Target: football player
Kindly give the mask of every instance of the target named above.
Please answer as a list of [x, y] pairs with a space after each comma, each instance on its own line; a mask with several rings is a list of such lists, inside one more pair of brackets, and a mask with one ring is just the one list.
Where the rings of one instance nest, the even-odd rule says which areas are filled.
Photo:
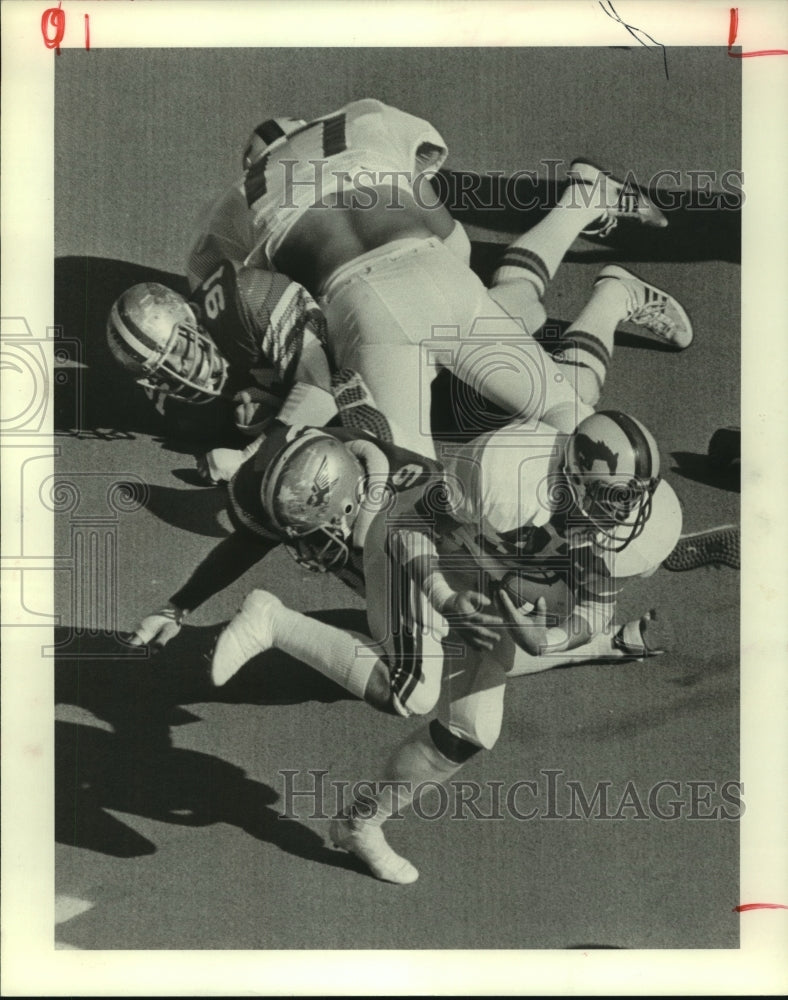
[[[547, 217], [505, 251], [489, 291], [469, 268], [466, 254], [451, 253], [455, 221], [430, 193], [427, 177], [444, 163], [448, 151], [440, 134], [427, 122], [375, 100], [366, 98], [306, 124], [298, 123], [250, 152], [247, 171], [216, 209], [207, 232], [220, 232], [227, 204], [236, 206], [228, 215], [247, 209], [246, 235], [252, 234], [252, 248], [246, 260], [280, 270], [307, 287], [324, 311], [337, 364], [358, 371], [390, 425], [395, 441], [417, 453], [434, 456], [429, 424], [430, 386], [439, 367], [446, 367], [508, 413], [519, 418], [548, 415], [551, 423], [568, 432], [578, 423], [575, 389], [549, 359], [543, 359], [532, 336], [546, 320], [541, 296], [569, 246], [580, 232], [608, 233], [623, 218], [662, 228], [668, 222], [640, 189], [615, 180], [591, 164], [579, 161], [570, 166], [568, 187]], [[575, 363], [595, 363], [597, 345], [578, 340], [572, 346]], [[652, 307], [655, 330], [661, 320]], [[679, 348], [687, 345], [681, 338], [671, 341]], [[199, 244], [191, 262], [200, 259]]]
[[193, 292], [190, 301], [155, 281], [136, 285], [125, 291], [112, 306], [107, 325], [107, 339], [112, 354], [163, 411], [166, 400], [193, 405], [221, 404], [242, 434], [256, 437], [279, 411], [284, 421], [322, 425], [338, 413], [332, 395], [330, 362], [326, 352], [325, 319], [307, 290], [283, 275], [252, 267], [238, 266], [222, 260]]
[[[629, 659], [652, 655], [643, 636], [647, 618], [614, 628], [615, 596], [626, 577], [652, 574], [676, 542], [681, 526], [680, 508], [668, 484], [659, 480], [658, 454], [651, 434], [633, 418], [614, 412], [592, 415], [569, 437], [543, 425], [530, 426], [518, 440], [476, 441], [443, 475], [412, 454], [397, 470], [373, 458], [382, 446], [366, 441], [364, 488], [355, 500], [351, 489], [352, 465], [344, 476], [329, 460], [319, 439], [298, 436], [261, 471], [262, 452], [244, 465], [230, 485], [237, 517], [251, 529], [275, 533], [294, 549], [305, 566], [322, 569], [345, 565], [355, 552], [365, 583], [370, 639], [341, 631], [287, 608], [268, 591], [254, 590], [217, 641], [212, 664], [213, 682], [223, 684], [257, 653], [276, 647], [306, 663], [379, 709], [403, 715], [428, 714], [443, 693], [436, 720], [407, 739], [394, 755], [381, 781], [381, 790], [353, 803], [330, 827], [334, 843], [359, 855], [377, 877], [394, 882], [414, 881], [418, 871], [389, 847], [381, 830], [384, 820], [406, 805], [414, 788], [423, 781], [447, 781], [473, 755], [494, 745], [500, 731], [506, 677], [592, 660]], [[527, 576], [535, 577], [534, 602], [516, 607], [504, 588], [510, 571]], [[540, 572], [562, 570], [564, 600], [547, 609]], [[505, 471], [499, 484], [500, 508], [492, 500], [492, 461]], [[328, 495], [332, 481], [339, 490], [316, 522], [315, 511]], [[389, 493], [406, 474], [412, 488]], [[494, 602], [509, 625], [504, 630]]]

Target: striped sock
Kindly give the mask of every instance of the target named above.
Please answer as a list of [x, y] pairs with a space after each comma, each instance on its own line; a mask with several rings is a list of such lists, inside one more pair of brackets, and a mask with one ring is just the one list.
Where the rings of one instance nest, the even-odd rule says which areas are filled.
[[595, 285], [591, 297], [576, 319], [564, 333], [559, 341], [560, 353], [553, 358], [559, 363], [574, 366], [578, 391], [583, 400], [592, 405], [597, 402], [606, 378], [614, 346], [614, 336], [617, 325], [627, 316], [627, 293], [621, 283], [612, 279], [602, 281]]
[[582, 198], [574, 197], [571, 184], [562, 195], [557, 204], [544, 219], [508, 247], [493, 277], [494, 285], [526, 278], [534, 283], [541, 298], [566, 253], [581, 231], [593, 222], [599, 215], [598, 209], [586, 206]]

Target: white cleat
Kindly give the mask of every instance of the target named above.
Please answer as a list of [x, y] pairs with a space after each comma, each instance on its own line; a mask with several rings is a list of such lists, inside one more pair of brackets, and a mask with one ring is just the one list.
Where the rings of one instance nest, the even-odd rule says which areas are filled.
[[361, 821], [354, 825], [350, 819], [340, 818], [332, 821], [330, 827], [330, 837], [335, 847], [354, 854], [366, 864], [374, 876], [382, 880], [397, 884], [411, 884], [419, 878], [419, 871], [406, 859], [397, 854], [388, 844], [380, 826], [371, 826]]
[[624, 321], [647, 328], [651, 333], [680, 350], [686, 349], [692, 342], [694, 334], [691, 322], [686, 312], [676, 299], [667, 293], [647, 283], [633, 273], [617, 265], [608, 265], [601, 270], [594, 284], [607, 280], [620, 280], [628, 292], [628, 312]]
[[244, 664], [257, 655], [273, 647], [272, 619], [277, 610], [281, 605], [281, 601], [269, 592], [262, 590], [253, 590], [245, 599], [240, 610], [220, 635], [213, 652], [211, 668], [211, 677], [215, 686], [222, 686], [236, 674]]
[[619, 219], [630, 219], [650, 227], [659, 228], [667, 228], [668, 222], [664, 215], [643, 190], [630, 182], [618, 180], [597, 166], [586, 161], [576, 160], [569, 167], [567, 174], [572, 183], [583, 185], [591, 190], [592, 195], [599, 198], [600, 217], [593, 226], [583, 231], [584, 234], [604, 238], [615, 228]]

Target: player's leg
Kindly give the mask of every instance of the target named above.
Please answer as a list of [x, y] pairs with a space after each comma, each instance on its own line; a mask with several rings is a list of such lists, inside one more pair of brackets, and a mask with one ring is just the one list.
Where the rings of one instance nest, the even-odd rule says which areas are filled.
[[426, 782], [447, 782], [461, 767], [462, 763], [449, 758], [439, 749], [434, 737], [438, 724], [434, 722], [409, 735], [394, 751], [375, 783], [365, 793], [359, 794], [347, 804], [342, 814], [331, 823], [330, 836], [334, 845], [357, 855], [377, 878], [400, 884], [410, 883], [418, 879], [418, 870], [406, 859], [397, 854], [388, 843], [382, 829], [384, 823], [407, 808], [421, 785]]
[[[355, 261], [330, 280], [319, 300], [327, 320], [329, 344], [338, 369], [351, 369], [358, 373], [371, 396], [375, 406], [386, 419], [394, 443], [422, 455], [435, 458], [429, 423], [431, 385], [435, 375], [435, 365], [422, 366], [419, 341], [430, 337], [430, 316], [435, 314], [427, 305], [432, 289], [419, 282], [418, 270], [409, 272], [394, 252], [385, 247]], [[446, 250], [449, 259], [457, 260]]]
[[289, 608], [266, 590], [253, 590], [244, 601], [241, 609], [218, 639], [212, 660], [212, 679], [217, 686], [224, 684], [251, 658], [274, 647], [301, 661], [376, 708], [405, 716], [425, 714], [432, 710], [439, 697], [443, 663], [442, 640], [448, 632], [448, 624], [430, 605], [421, 589], [424, 560], [430, 553], [423, 536], [415, 532], [395, 531], [387, 539], [380, 572], [367, 582], [368, 618], [373, 639], [331, 626]]
[[[444, 662], [444, 640], [450, 631], [445, 618], [432, 607], [424, 592], [424, 580], [433, 567], [435, 555], [431, 541], [421, 532], [400, 528], [386, 530], [385, 539], [379, 544], [377, 534], [372, 531], [368, 534], [364, 565], [367, 582], [367, 615], [370, 633], [379, 643], [374, 647], [388, 668], [391, 703], [394, 710], [401, 716], [424, 715], [433, 710], [440, 696]], [[377, 519], [386, 518], [382, 512]]]
[[490, 654], [466, 647], [463, 656], [447, 660], [438, 717], [430, 725], [412, 734], [394, 752], [374, 787], [352, 800], [331, 827], [331, 836], [334, 844], [359, 856], [379, 879], [400, 883], [413, 882], [418, 876], [418, 870], [389, 846], [382, 829], [387, 820], [402, 813], [425, 783], [445, 784], [480, 750], [494, 746], [500, 732], [505, 686], [505, 671], [512, 663], [513, 643]]
[[565, 365], [581, 399], [592, 407], [598, 402], [612, 356], [615, 332], [621, 323], [628, 322], [647, 328], [650, 332], [679, 349], [689, 346], [693, 336], [691, 322], [681, 305], [669, 294], [647, 283], [632, 273], [616, 265], [609, 265], [602, 270], [596, 280], [591, 297], [578, 316], [561, 337], [561, 351], [553, 356], [558, 363]]
[[511, 243], [504, 254], [493, 277], [493, 286], [503, 286], [509, 282], [526, 279], [533, 283], [541, 298], [570, 246], [581, 232], [609, 233], [620, 218], [630, 218], [649, 226], [662, 227], [667, 226], [667, 220], [644, 192], [625, 181], [619, 181], [593, 165], [576, 160], [568, 169], [568, 183], [556, 205], [541, 222]]
[[219, 637], [212, 658], [212, 678], [215, 685], [220, 686], [226, 683], [253, 657], [275, 648], [307, 664], [357, 697], [364, 699], [378, 709], [387, 710], [390, 701], [387, 667], [380, 660], [369, 638], [325, 624], [287, 607], [275, 596], [266, 591], [257, 589], [247, 595], [240, 610]]

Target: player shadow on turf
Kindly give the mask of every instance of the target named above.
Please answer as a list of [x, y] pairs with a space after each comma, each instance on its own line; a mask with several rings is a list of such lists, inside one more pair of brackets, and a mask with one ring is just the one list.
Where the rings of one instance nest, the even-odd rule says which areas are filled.
[[[231, 534], [232, 528], [226, 511], [227, 505], [227, 495], [225, 489], [207, 489], [200, 487], [189, 489], [176, 489], [151, 483], [147, 485], [145, 500], [145, 508], [161, 521], [177, 529], [206, 537], [221, 538]], [[178, 470], [172, 474], [183, 481], [182, 476], [176, 473], [188, 470]], [[197, 473], [195, 468], [194, 473], [196, 479]]]
[[129, 733], [112, 733], [95, 726], [69, 722], [55, 722], [55, 831], [57, 843], [118, 857], [137, 857], [157, 852], [157, 845], [113, 816], [107, 809], [164, 823], [201, 828], [222, 822], [237, 827], [256, 839], [271, 843], [285, 852], [309, 860], [341, 868], [354, 868], [348, 857], [330, 849], [319, 834], [296, 820], [283, 818], [276, 808], [280, 794], [264, 783], [249, 778], [240, 767], [204, 752], [170, 746], [169, 740], [130, 739]]
[[[276, 649], [255, 657], [225, 685], [217, 689], [210, 680], [210, 656], [216, 641], [226, 622], [209, 626], [184, 625], [179, 635], [160, 651], [130, 647], [119, 638], [103, 633], [74, 635], [69, 627], [55, 628], [56, 670], [55, 671], [55, 702], [79, 707], [110, 724], [117, 733], [145, 733], [147, 739], [185, 721], [195, 721], [195, 716], [181, 707], [189, 704], [214, 703], [265, 705], [294, 705], [309, 702], [330, 703], [354, 698], [347, 691], [308, 666]], [[365, 634], [366, 618], [363, 611], [345, 608], [310, 612], [310, 617], [335, 627]]]
[[[75, 706], [95, 717], [97, 725], [68, 721], [56, 721], [55, 778], [56, 841], [118, 857], [136, 857], [156, 852], [157, 846], [106, 810], [112, 810], [170, 823], [195, 826], [226, 822], [293, 855], [356, 871], [355, 861], [326, 847], [321, 836], [299, 822], [281, 819], [274, 805], [280, 796], [269, 786], [248, 778], [241, 769], [209, 754], [172, 746], [171, 727], [201, 722], [200, 717], [183, 705], [215, 702], [269, 705], [347, 700], [352, 696], [308, 667], [275, 651], [258, 657], [221, 689], [214, 688], [209, 678], [209, 654], [222, 626], [184, 627], [180, 635], [156, 655], [129, 657], [128, 648], [116, 639], [113, 654], [110, 635], [81, 636], [78, 658], [62, 656], [55, 664], [55, 701], [62, 706]], [[316, 613], [321, 620], [339, 627], [363, 630], [364, 613], [345, 609]], [[55, 629], [55, 646], [70, 650], [71, 629]]]
[[[718, 260], [740, 263], [741, 205], [744, 199], [734, 192], [718, 193], [650, 189], [651, 196], [665, 213], [669, 223], [666, 229], [649, 228], [623, 221], [605, 238], [582, 237], [577, 239], [563, 259], [568, 263], [664, 261], [671, 262]], [[534, 227], [557, 202], [564, 184], [540, 178], [534, 181], [526, 175], [519, 176], [513, 184], [510, 178], [444, 170], [435, 184], [442, 201], [463, 225], [478, 227], [472, 245], [471, 265], [487, 285], [509, 239]], [[479, 230], [505, 234], [500, 242], [482, 241]]]
[[737, 493], [741, 492], [740, 477], [740, 467], [737, 462], [721, 468], [711, 463], [707, 454], [679, 451], [670, 453], [675, 463], [670, 470], [685, 479], [702, 484]]

